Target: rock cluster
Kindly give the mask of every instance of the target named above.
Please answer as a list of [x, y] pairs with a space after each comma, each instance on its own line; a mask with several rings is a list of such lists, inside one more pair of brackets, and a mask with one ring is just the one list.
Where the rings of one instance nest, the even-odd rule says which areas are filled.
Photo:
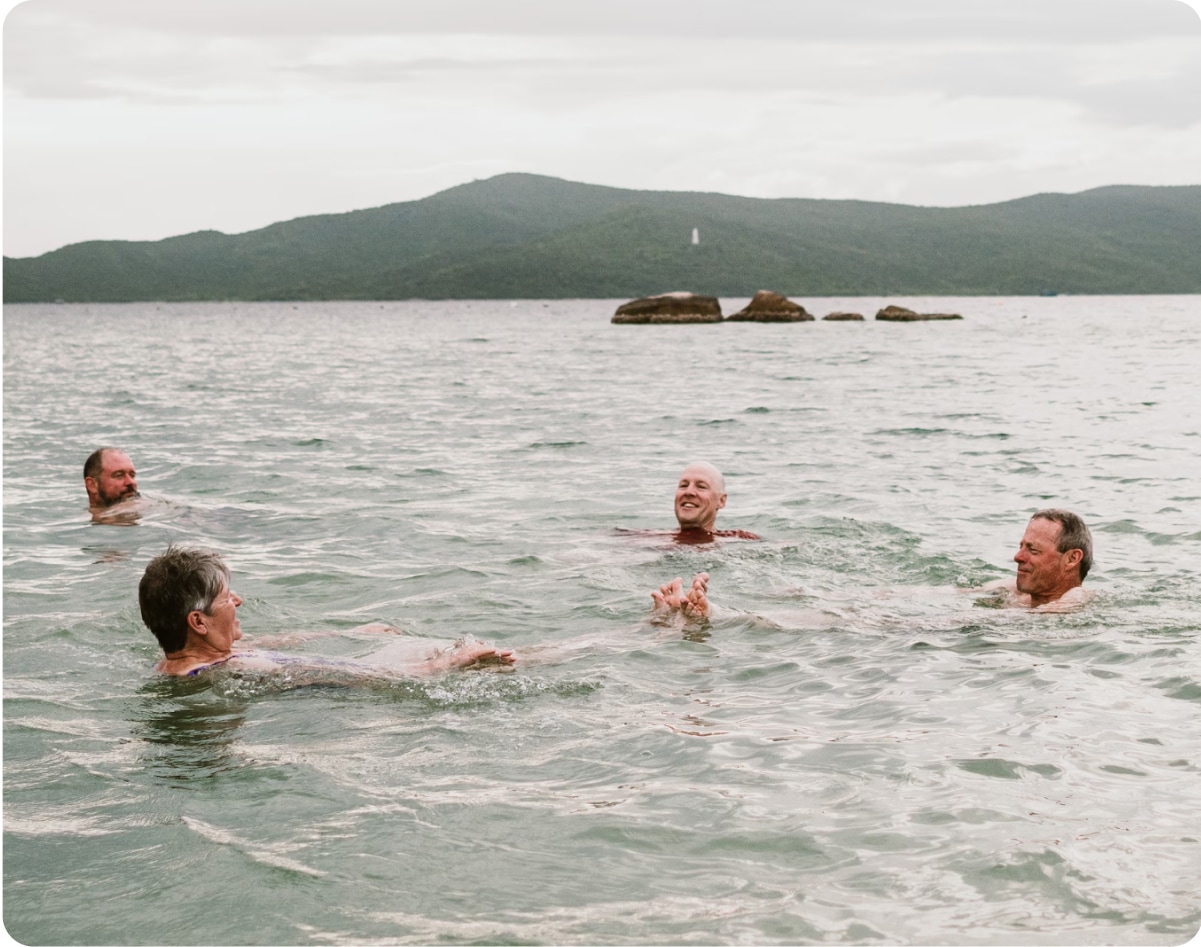
[[907, 308], [894, 305], [890, 305], [878, 311], [875, 318], [880, 321], [903, 322], [938, 320], [961, 320], [963, 316], [956, 314], [928, 313], [918, 313]]
[[782, 322], [814, 321], [814, 317], [801, 306], [778, 293], [760, 289], [742, 310], [727, 317], [727, 321]]
[[[637, 299], [620, 305], [610, 321], [615, 324], [659, 324], [712, 323], [725, 321], [746, 322], [794, 322], [815, 321], [815, 317], [802, 306], [773, 291], [759, 290], [745, 308], [723, 319], [718, 298], [689, 292], [671, 292]], [[945, 313], [921, 313], [896, 305], [889, 305], [876, 312], [876, 321], [907, 322], [938, 320], [962, 320], [962, 315]], [[838, 311], [824, 316], [823, 321], [866, 321], [860, 313]]]
[[663, 294], [640, 298], [619, 306], [611, 320], [615, 324], [713, 323], [723, 321], [719, 301], [714, 297], [685, 292], [671, 292]]

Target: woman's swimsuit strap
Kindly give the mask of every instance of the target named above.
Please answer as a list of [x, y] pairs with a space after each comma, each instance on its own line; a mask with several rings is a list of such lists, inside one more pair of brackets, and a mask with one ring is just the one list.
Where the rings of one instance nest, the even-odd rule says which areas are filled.
[[186, 672], [185, 676], [194, 676], [198, 674], [202, 671], [207, 670], [225, 663], [235, 656], [233, 653], [216, 661], [193, 668]]

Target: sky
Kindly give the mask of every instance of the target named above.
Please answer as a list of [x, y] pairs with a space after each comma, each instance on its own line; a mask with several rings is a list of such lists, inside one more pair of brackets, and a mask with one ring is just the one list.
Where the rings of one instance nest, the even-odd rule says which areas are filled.
[[1201, 0], [417, 0], [0, 0], [3, 11], [3, 253], [23, 258], [91, 239], [154, 240], [199, 230], [239, 233], [305, 215], [342, 212], [423, 198], [444, 189], [505, 172], [528, 172], [623, 188], [960, 206], [1117, 184], [1201, 185]]

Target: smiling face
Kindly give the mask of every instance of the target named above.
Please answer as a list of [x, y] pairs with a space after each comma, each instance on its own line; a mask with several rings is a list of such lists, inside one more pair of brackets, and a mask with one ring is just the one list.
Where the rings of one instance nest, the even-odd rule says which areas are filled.
[[675, 496], [675, 513], [681, 529], [702, 529], [711, 531], [714, 527], [718, 510], [725, 506], [726, 497], [722, 475], [710, 464], [692, 464], [681, 474]]
[[1082, 557], [1082, 550], [1070, 549], [1062, 553], [1057, 550], [1062, 527], [1058, 522], [1041, 518], [1034, 518], [1029, 523], [1014, 558], [1017, 564], [1016, 587], [1018, 592], [1030, 595], [1032, 606], [1038, 606], [1056, 600], [1069, 590], [1081, 584], [1079, 567]]
[[134, 465], [130, 458], [124, 452], [117, 450], [105, 450], [101, 458], [101, 469], [96, 477], [85, 477], [85, 486], [89, 495], [90, 504], [95, 507], [107, 507], [130, 498], [139, 496]]

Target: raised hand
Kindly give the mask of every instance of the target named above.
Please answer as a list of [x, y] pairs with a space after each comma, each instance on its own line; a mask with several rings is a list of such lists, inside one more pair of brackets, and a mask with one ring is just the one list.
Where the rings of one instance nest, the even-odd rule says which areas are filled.
[[447, 668], [461, 669], [490, 666], [506, 666], [515, 664], [516, 658], [511, 650], [503, 650], [481, 643], [476, 643], [458, 647], [442, 655], [447, 659]]

